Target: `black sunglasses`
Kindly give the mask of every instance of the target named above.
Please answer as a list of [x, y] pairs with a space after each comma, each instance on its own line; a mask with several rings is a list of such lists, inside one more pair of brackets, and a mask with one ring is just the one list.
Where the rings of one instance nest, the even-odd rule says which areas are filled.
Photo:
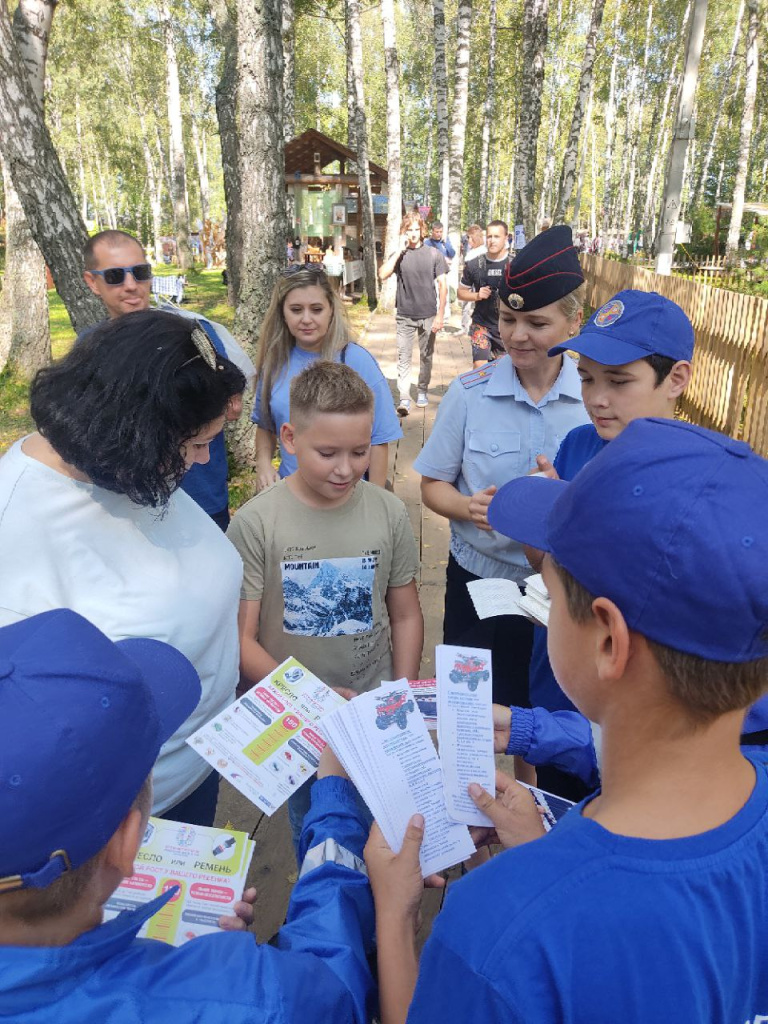
[[130, 273], [136, 282], [144, 282], [150, 280], [152, 276], [152, 266], [148, 263], [144, 263], [129, 267], [115, 267], [104, 270], [93, 270], [89, 273], [103, 277], [106, 284], [114, 286], [124, 284], [126, 273]]

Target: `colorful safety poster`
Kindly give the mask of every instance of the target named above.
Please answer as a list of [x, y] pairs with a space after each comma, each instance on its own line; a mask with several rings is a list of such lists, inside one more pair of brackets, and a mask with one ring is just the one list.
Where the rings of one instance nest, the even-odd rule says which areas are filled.
[[475, 849], [467, 828], [447, 819], [439, 757], [406, 679], [357, 696], [338, 710], [324, 718], [319, 726], [373, 815], [391, 848], [399, 852], [410, 817], [417, 812], [425, 817], [425, 831], [420, 853], [420, 865], [424, 876], [450, 867], [470, 857]]
[[446, 807], [449, 819], [469, 825], [492, 826], [490, 819], [477, 808], [468, 793], [470, 783], [478, 783], [488, 792], [495, 793], [495, 764], [493, 743], [492, 692], [492, 675], [491, 654], [489, 650], [460, 646], [438, 645], [436, 649], [437, 700], [439, 710], [437, 730]]
[[323, 715], [345, 703], [345, 699], [336, 693], [293, 658], [289, 658], [240, 698], [190, 736], [186, 741], [241, 793], [270, 816], [302, 785], [315, 774], [325, 741], [314, 727]]
[[135, 873], [120, 884], [105, 905], [104, 920], [109, 921], [125, 910], [135, 910], [175, 886], [180, 890], [139, 929], [138, 937], [158, 939], [177, 947], [196, 937], [217, 932], [219, 917], [233, 914], [233, 904], [241, 899], [255, 844], [244, 832], [193, 825], [150, 817], [135, 863]]

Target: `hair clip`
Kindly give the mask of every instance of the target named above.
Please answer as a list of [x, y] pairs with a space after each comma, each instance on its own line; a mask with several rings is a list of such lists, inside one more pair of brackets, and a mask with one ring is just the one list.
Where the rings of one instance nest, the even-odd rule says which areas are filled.
[[207, 334], [199, 327], [195, 327], [192, 332], [191, 339], [200, 356], [209, 367], [213, 370], [224, 368], [218, 363], [218, 354], [213, 344]]

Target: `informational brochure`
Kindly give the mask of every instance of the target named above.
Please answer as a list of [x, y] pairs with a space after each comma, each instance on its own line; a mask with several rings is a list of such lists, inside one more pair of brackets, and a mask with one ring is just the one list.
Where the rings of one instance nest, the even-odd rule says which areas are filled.
[[[436, 680], [434, 679], [408, 680], [407, 683], [429, 730], [435, 730], [437, 726]], [[389, 688], [405, 684], [407, 680], [403, 679], [395, 681], [382, 681], [381, 686]]]
[[135, 874], [123, 880], [105, 905], [104, 920], [109, 921], [125, 910], [135, 910], [175, 886], [180, 890], [139, 929], [138, 937], [158, 939], [177, 947], [194, 938], [219, 931], [218, 920], [223, 915], [232, 915], [234, 904], [241, 899], [255, 844], [244, 832], [186, 824], [150, 817], [135, 863]]
[[319, 726], [379, 825], [388, 843], [396, 853], [400, 850], [408, 822], [414, 813], [423, 814], [425, 822], [425, 832], [420, 854], [421, 869], [424, 876], [445, 869], [469, 858], [475, 849], [466, 826], [450, 821], [446, 812], [440, 761], [410, 686], [403, 680], [360, 695], [340, 709], [324, 717]]
[[467, 583], [467, 589], [478, 617], [482, 619], [503, 615], [522, 615], [543, 626], [548, 626], [550, 599], [542, 578], [540, 574], [535, 574], [525, 579], [526, 591], [524, 595], [515, 582], [504, 579], [478, 579]]
[[542, 812], [542, 820], [546, 831], [550, 831], [557, 823], [575, 804], [572, 801], [521, 782], [519, 784], [528, 789], [532, 794], [535, 802]]
[[347, 702], [293, 658], [289, 658], [235, 702], [189, 737], [186, 741], [242, 794], [270, 816], [299, 788], [315, 774], [325, 742], [315, 727], [322, 716]]
[[478, 783], [489, 793], [495, 793], [495, 764], [493, 740], [491, 651], [484, 649], [460, 646], [438, 645], [436, 649], [437, 696], [438, 708], [438, 739], [442, 769], [445, 802], [449, 819], [469, 825], [492, 826], [490, 819], [477, 808], [468, 793], [470, 783]]

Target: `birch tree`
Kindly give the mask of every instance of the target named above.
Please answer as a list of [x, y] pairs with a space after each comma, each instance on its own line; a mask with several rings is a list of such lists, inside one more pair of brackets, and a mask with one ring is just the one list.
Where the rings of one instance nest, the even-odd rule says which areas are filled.
[[491, 132], [494, 110], [497, 25], [497, 0], [489, 0], [489, 28], [488, 67], [485, 97], [483, 109], [483, 120], [481, 154], [481, 164], [479, 214], [481, 224], [485, 225], [489, 218], [489, 171], [491, 140]]
[[741, 124], [737, 170], [733, 193], [731, 217], [726, 246], [726, 262], [731, 263], [735, 261], [742, 221], [751, 146], [759, 65], [758, 39], [759, 17], [759, 0], [747, 0], [747, 11], [744, 100]]
[[656, 273], [670, 274], [678, 219], [688, 143], [693, 134], [693, 113], [700, 58], [703, 42], [708, 0], [694, 0], [692, 16], [688, 35], [682, 85], [676, 118], [675, 134], [672, 143], [662, 206], [658, 251], [656, 259]]
[[523, 49], [520, 109], [515, 156], [514, 180], [515, 194], [515, 221], [524, 225], [526, 239], [530, 240], [535, 231], [535, 213], [534, 198], [538, 137], [541, 120], [541, 100], [543, 89], [545, 69], [544, 60], [548, 36], [548, 14], [549, 0], [524, 0], [523, 13]]
[[347, 44], [351, 67], [354, 103], [354, 117], [359, 189], [359, 200], [361, 215], [365, 271], [365, 283], [369, 306], [374, 307], [377, 301], [378, 285], [376, 262], [373, 208], [371, 195], [368, 150], [368, 136], [364, 100], [363, 77], [363, 52], [360, 19], [360, 0], [345, 0]]
[[584, 115], [590, 96], [598, 36], [605, 6], [605, 0], [593, 0], [590, 24], [586, 39], [580, 74], [579, 84], [572, 116], [570, 130], [563, 161], [558, 201], [554, 215], [554, 223], [563, 223], [573, 190], [578, 159], [579, 143]]
[[254, 358], [261, 323], [269, 301], [274, 283], [285, 262], [285, 241], [289, 230], [286, 212], [282, 85], [283, 81], [282, 22], [281, 0], [264, 0], [257, 6], [249, 0], [237, 0], [237, 99], [236, 110], [239, 150], [241, 200], [242, 252], [236, 325], [238, 339]]
[[[44, 259], [30, 232], [22, 206], [4, 161], [3, 172], [6, 207], [6, 255], [4, 285], [0, 298], [0, 370], [6, 361], [24, 376], [30, 378], [51, 360], [51, 345]], [[13, 17], [13, 33], [26, 75], [42, 111], [44, 101], [44, 83], [49, 34], [57, 0], [20, 0]]]
[[295, 21], [296, 17], [295, 0], [282, 0], [282, 34], [284, 69], [283, 85], [284, 105], [284, 135], [286, 143], [294, 137], [295, 131]]
[[183, 140], [183, 128], [178, 63], [171, 12], [168, 2], [160, 2], [158, 8], [161, 19], [166, 58], [166, 75], [170, 152], [172, 197], [178, 265], [184, 270], [192, 266], [192, 257], [189, 243], [189, 213], [187, 204], [186, 163]]
[[[457, 38], [454, 80], [453, 113], [451, 128], [450, 159], [450, 173], [448, 217], [445, 229], [457, 253], [460, 247], [465, 143], [466, 137], [471, 24], [472, 20], [472, 0], [459, 0], [457, 23]], [[453, 277], [457, 279], [458, 259], [451, 268]]]
[[42, 252], [76, 332], [103, 318], [105, 311], [102, 303], [87, 287], [82, 277], [82, 251], [88, 236], [74, 197], [44, 121], [42, 108], [24, 71], [22, 60], [15, 45], [6, 4], [0, 5], [0, 150], [20, 199], [30, 231]]
[[[400, 229], [402, 202], [400, 79], [400, 67], [397, 49], [394, 4], [393, 0], [381, 0], [381, 13], [384, 44], [387, 108], [387, 161], [388, 183], [388, 208], [385, 253], [389, 254], [397, 249]], [[392, 274], [382, 285], [381, 304], [383, 309], [390, 310], [395, 306], [396, 276]]]
[[237, 127], [236, 111], [238, 74], [236, 16], [228, 0], [212, 0], [212, 11], [222, 52], [220, 80], [217, 84], [215, 101], [221, 150], [222, 172], [227, 215], [226, 234], [228, 285], [228, 302], [235, 306], [240, 287], [242, 252], [240, 145]]
[[449, 221], [450, 159], [450, 127], [448, 111], [448, 95], [446, 49], [446, 34], [444, 0], [433, 0], [434, 46], [434, 82], [437, 120], [437, 142], [439, 197], [438, 207], [441, 220], [445, 226]]

